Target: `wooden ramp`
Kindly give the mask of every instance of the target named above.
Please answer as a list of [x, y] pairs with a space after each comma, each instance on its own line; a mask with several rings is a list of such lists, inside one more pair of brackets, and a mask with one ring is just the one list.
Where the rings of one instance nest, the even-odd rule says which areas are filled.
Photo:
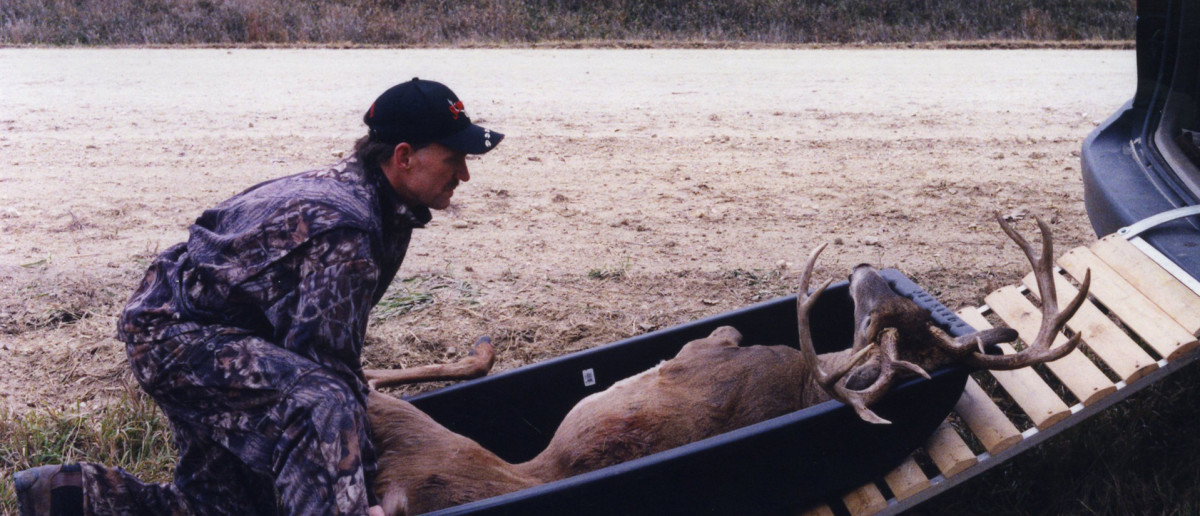
[[[1085, 271], [1092, 270], [1090, 298], [1067, 324], [1068, 332], [1081, 334], [1082, 346], [1061, 360], [1031, 369], [975, 372], [954, 410], [922, 448], [892, 472], [828, 504], [790, 512], [807, 515], [832, 515], [844, 512], [856, 516], [900, 513], [989, 469], [1080, 422], [1196, 360], [1200, 322], [1200, 296], [1124, 238], [1111, 234], [1090, 246], [1073, 249], [1060, 258], [1056, 287], [1060, 301], [1072, 298]], [[1030, 274], [1019, 285], [1000, 288], [985, 298], [986, 307], [961, 309], [956, 315], [978, 330], [1002, 324], [1017, 330], [1023, 340], [1033, 339], [1040, 321], [1037, 286]], [[1007, 354], [1015, 350], [1001, 346]], [[1060, 334], [1059, 344], [1068, 338]]]

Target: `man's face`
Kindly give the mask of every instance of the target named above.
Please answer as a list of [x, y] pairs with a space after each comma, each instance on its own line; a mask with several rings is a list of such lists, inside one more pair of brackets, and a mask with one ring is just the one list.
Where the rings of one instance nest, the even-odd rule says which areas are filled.
[[454, 190], [460, 182], [466, 182], [470, 178], [466, 161], [466, 154], [449, 148], [440, 144], [435, 143], [411, 152], [407, 162], [407, 171], [399, 177], [399, 184], [393, 181], [393, 186], [400, 196], [411, 202], [440, 210], [448, 207]]

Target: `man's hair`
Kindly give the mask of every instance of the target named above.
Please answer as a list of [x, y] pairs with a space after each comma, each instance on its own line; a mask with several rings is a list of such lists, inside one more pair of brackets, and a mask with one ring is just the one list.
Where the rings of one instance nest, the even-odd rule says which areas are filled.
[[[354, 145], [354, 152], [356, 157], [368, 168], [381, 169], [381, 164], [391, 159], [398, 143], [388, 143], [373, 139], [368, 135], [360, 138]], [[410, 144], [414, 150], [419, 150], [429, 145], [429, 143], [422, 143], [418, 144]]]
[[370, 136], [363, 136], [354, 144], [354, 152], [356, 157], [368, 168], [377, 169], [381, 168], [381, 164], [390, 159], [394, 155], [395, 144], [386, 143], [371, 139]]

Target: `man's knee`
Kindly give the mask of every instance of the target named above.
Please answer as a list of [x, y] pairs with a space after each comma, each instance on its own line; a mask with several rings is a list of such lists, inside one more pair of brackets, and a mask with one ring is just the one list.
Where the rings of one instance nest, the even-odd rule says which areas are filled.
[[294, 384], [287, 394], [285, 404], [289, 405], [289, 412], [294, 414], [301, 413], [307, 414], [312, 423], [320, 429], [339, 432], [351, 429], [357, 429], [365, 424], [365, 410], [351, 386], [339, 377], [327, 371], [316, 370], [307, 373]]

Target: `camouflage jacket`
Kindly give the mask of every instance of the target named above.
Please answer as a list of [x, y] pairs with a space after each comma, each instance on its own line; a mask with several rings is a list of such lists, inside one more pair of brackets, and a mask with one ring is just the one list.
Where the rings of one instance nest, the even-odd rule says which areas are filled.
[[[369, 311], [379, 301], [401, 265], [413, 230], [430, 221], [429, 209], [405, 206], [379, 170], [366, 170], [353, 156], [325, 169], [306, 172], [261, 183], [204, 212], [190, 228], [189, 239], [166, 250], [155, 259], [118, 320], [118, 337], [130, 345], [205, 341], [217, 334], [245, 334], [260, 337], [334, 370], [358, 391], [365, 393], [360, 359]], [[152, 368], [156, 365], [130, 360], [133, 367]]]

